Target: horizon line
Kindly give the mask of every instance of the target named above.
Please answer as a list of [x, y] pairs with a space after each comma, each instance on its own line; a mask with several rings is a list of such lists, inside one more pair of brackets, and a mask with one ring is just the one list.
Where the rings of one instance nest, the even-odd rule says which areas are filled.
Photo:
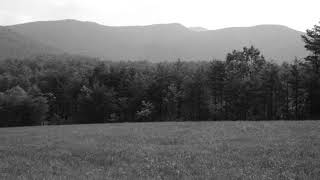
[[157, 25], [168, 25], [173, 24], [180, 25], [186, 28], [191, 30], [191, 28], [200, 28], [207, 29], [202, 31], [202, 32], [209, 31], [221, 30], [225, 29], [236, 28], [247, 28], [263, 26], [281, 26], [300, 32], [304, 33], [304, 31], [298, 30], [293, 28], [286, 25], [280, 24], [273, 24], [269, 23], [263, 24], [259, 24], [247, 26], [233, 26], [225, 27], [214, 29], [210, 29], [203, 26], [185, 26], [184, 24], [176, 22], [160, 23], [151, 24], [139, 25], [108, 25], [100, 23], [93, 21], [82, 20], [74, 19], [69, 19], [68, 18], [64, 19], [47, 20], [31, 21], [19, 23], [16, 23], [8, 25], [0, 25], [0, 27], [7, 27], [19, 25], [34, 23], [45, 22], [50, 22], [69, 21], [73, 21], [87, 23], [92, 23], [103, 26], [110, 27], [145, 27]]

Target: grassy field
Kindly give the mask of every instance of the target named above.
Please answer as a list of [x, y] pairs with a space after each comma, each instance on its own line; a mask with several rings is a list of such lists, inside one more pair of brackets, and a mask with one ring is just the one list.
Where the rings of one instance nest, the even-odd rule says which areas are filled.
[[0, 179], [320, 179], [320, 121], [282, 122], [187, 122], [153, 123], [136, 123], [85, 125], [56, 126], [36, 127], [6, 128], [0, 129]]

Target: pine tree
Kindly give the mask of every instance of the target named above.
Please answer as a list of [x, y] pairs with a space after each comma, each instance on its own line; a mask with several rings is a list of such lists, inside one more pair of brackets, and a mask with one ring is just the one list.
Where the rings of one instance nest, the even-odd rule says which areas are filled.
[[319, 82], [320, 73], [320, 25], [313, 25], [315, 26], [311, 29], [306, 30], [306, 35], [302, 35], [302, 38], [305, 43], [305, 47], [311, 54], [305, 58], [306, 62], [306, 64], [310, 67], [311, 71], [307, 73], [311, 76], [309, 77], [308, 82], [308, 95], [310, 111], [311, 118], [318, 118], [320, 115], [320, 80]]
[[224, 111], [224, 94], [225, 78], [226, 74], [225, 69], [225, 64], [221, 61], [212, 61], [210, 67], [209, 66], [208, 77], [208, 84], [210, 89], [211, 97], [211, 106], [210, 110], [213, 115], [213, 116], [214, 121], [215, 120], [223, 118], [221, 117]]
[[312, 65], [313, 69], [316, 74], [319, 74], [320, 62], [320, 26], [318, 25], [314, 25], [313, 29], [309, 29], [306, 31], [306, 35], [302, 35], [302, 38], [305, 43], [305, 48], [312, 53], [312, 54], [306, 57], [306, 61], [310, 62]]

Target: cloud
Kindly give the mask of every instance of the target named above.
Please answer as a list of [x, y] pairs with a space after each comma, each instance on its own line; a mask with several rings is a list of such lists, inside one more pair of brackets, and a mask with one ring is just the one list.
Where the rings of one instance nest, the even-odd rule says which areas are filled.
[[25, 15], [21, 14], [13, 13], [5, 11], [1, 10], [3, 11], [0, 11], [0, 24], [3, 25], [8, 25], [16, 23], [28, 22], [33, 20], [32, 16]]
[[74, 18], [76, 19], [82, 10], [78, 4], [76, 0], [1, 0], [0, 13], [0, 25], [8, 25], [27, 22], [34, 21], [59, 19]]

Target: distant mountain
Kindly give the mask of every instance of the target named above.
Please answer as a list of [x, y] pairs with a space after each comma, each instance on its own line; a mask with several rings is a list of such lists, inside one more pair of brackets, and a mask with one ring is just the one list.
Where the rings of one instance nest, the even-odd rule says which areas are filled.
[[208, 29], [201, 27], [189, 27], [190, 30], [198, 32], [207, 31], [208, 31]]
[[142, 60], [161, 61], [166, 60], [171, 61], [180, 58], [184, 60], [210, 60], [214, 58], [220, 59], [224, 59], [227, 53], [235, 49], [240, 49], [244, 46], [248, 46], [253, 45], [260, 49], [267, 58], [274, 59], [279, 62], [286, 61], [291, 61], [295, 56], [300, 57], [304, 57], [306, 53], [300, 37], [303, 33], [284, 26], [276, 25], [263, 25], [251, 27], [239, 27], [214, 30], [200, 31], [196, 32], [177, 23], [171, 24], [163, 24], [144, 26], [132, 26], [116, 27], [106, 26], [91, 22], [85, 22], [73, 20], [62, 20], [58, 21], [35, 22], [11, 26], [8, 27], [16, 32], [37, 42], [61, 49], [69, 53], [98, 57], [102, 57], [109, 60]]
[[22, 58], [35, 55], [42, 54], [54, 54], [63, 51], [60, 51], [54, 48], [52, 48], [48, 46], [37, 42], [20, 34], [13, 31], [12, 30], [5, 27], [0, 27], [0, 59], [9, 58], [9, 57], [14, 58]]

